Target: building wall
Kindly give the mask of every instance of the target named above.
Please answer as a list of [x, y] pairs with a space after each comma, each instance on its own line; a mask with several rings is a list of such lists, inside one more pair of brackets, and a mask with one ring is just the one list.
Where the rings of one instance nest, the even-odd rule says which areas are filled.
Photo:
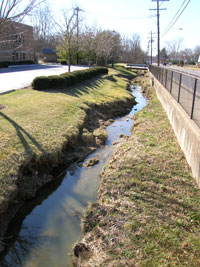
[[44, 62], [56, 62], [57, 61], [57, 57], [56, 54], [44, 54], [44, 58], [43, 56]]
[[5, 27], [3, 32], [0, 33], [0, 61], [11, 61], [13, 62], [29, 60], [34, 60], [34, 48], [33, 31], [33, 27], [21, 23], [11, 22], [7, 22], [6, 27]]

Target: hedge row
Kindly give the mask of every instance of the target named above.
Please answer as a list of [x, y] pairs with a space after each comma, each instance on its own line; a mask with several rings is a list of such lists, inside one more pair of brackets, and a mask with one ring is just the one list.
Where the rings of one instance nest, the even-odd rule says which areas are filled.
[[10, 61], [6, 61], [0, 62], [0, 68], [8, 68], [8, 66], [13, 65], [22, 65], [35, 64], [35, 62], [30, 60], [26, 60], [28, 61], [19, 61], [15, 62], [11, 61], [10, 63]]
[[82, 81], [87, 80], [98, 75], [102, 74], [106, 74], [108, 73], [108, 69], [104, 67], [96, 67], [94, 68], [74, 71], [69, 73], [69, 72], [64, 73], [60, 75], [46, 76], [40, 76], [35, 78], [32, 82], [32, 88], [37, 90], [52, 89], [68, 87], [76, 84]]

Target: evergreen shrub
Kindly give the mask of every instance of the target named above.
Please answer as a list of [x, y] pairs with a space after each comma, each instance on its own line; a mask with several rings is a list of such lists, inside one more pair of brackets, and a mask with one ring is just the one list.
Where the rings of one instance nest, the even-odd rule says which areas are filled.
[[101, 74], [106, 74], [108, 73], [108, 69], [104, 67], [96, 67], [96, 68], [81, 70], [74, 71], [69, 73], [67, 72], [60, 75], [42, 76], [36, 77], [32, 82], [32, 88], [38, 90], [52, 89], [61, 88], [65, 88], [76, 84], [80, 82], [84, 81]]
[[41, 90], [50, 88], [50, 81], [49, 77], [45, 76], [39, 76], [35, 78], [34, 79], [32, 82], [32, 86], [34, 89]]
[[8, 68], [8, 66], [15, 65], [24, 65], [35, 64], [34, 61], [28, 60], [26, 61], [19, 61], [15, 62], [11, 61], [10, 63], [10, 61], [6, 61], [0, 62], [0, 68]]

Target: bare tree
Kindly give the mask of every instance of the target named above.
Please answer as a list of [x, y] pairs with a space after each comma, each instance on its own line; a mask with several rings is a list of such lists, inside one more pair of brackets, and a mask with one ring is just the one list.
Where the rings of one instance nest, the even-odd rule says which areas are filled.
[[113, 43], [112, 52], [112, 68], [114, 67], [114, 63], [118, 60], [119, 60], [120, 56], [122, 52], [122, 42], [120, 34], [114, 31], [111, 33], [113, 34], [112, 39]]
[[51, 9], [49, 5], [47, 4], [46, 4], [42, 7], [38, 7], [33, 14], [32, 18], [32, 22], [33, 26], [35, 29], [35, 33], [36, 37], [43, 37], [41, 38], [46, 39], [51, 35], [53, 24], [53, 17]]
[[28, 1], [24, 6], [24, 1], [20, 0], [1, 0], [0, 7], [0, 33], [5, 31], [8, 20], [10, 22], [21, 22], [25, 17], [26, 16], [31, 13], [32, 10], [39, 4], [45, 0], [28, 0]]
[[143, 63], [145, 56], [145, 54], [141, 47], [140, 38], [141, 37], [137, 34], [133, 34], [131, 39], [129, 39], [125, 37], [123, 39], [123, 50], [122, 57], [121, 57], [123, 62], [130, 63]]
[[168, 55], [169, 53], [170, 59], [180, 61], [180, 56], [179, 52], [180, 53], [183, 42], [183, 38], [176, 38], [176, 39], [166, 42], [166, 47]]
[[63, 11], [62, 15], [62, 19], [57, 25], [59, 33], [61, 36], [61, 45], [57, 47], [58, 54], [62, 57], [67, 57], [68, 61], [68, 72], [70, 72], [71, 63], [71, 59], [72, 47], [73, 37], [75, 37], [75, 32], [77, 25], [76, 14], [74, 8], [73, 10]]
[[55, 44], [57, 45], [55, 42], [55, 38], [54, 38], [52, 30], [53, 26], [53, 21], [54, 23], [52, 12], [49, 5], [45, 4], [44, 6], [40, 6], [36, 9], [35, 10], [32, 17], [31, 16], [31, 20], [34, 30], [34, 44], [35, 52], [38, 57], [41, 57], [41, 53], [43, 48], [45, 47], [52, 48], [56, 48]]
[[194, 60], [197, 62], [200, 55], [200, 45], [199, 45], [195, 47], [194, 50]]
[[93, 54], [94, 54], [95, 48], [95, 42], [96, 30], [93, 26], [93, 28], [86, 26], [84, 32], [81, 34], [80, 39], [80, 45], [82, 49], [87, 55], [88, 59], [88, 64], [90, 68], [91, 66], [92, 53]]
[[14, 52], [14, 60], [16, 60], [16, 50], [21, 48], [23, 46], [24, 42], [24, 35], [26, 31], [27, 33], [27, 27], [25, 27], [25, 25], [19, 23], [28, 15], [30, 15], [33, 10], [41, 3], [45, 1], [46, 0], [27, 0], [25, 5], [24, 1], [20, 0], [1, 0], [0, 7], [0, 42], [1, 46], [5, 51], [8, 46], [8, 48], [7, 52]]
[[96, 35], [95, 42], [96, 42], [95, 46], [96, 60], [96, 64], [98, 65], [100, 59], [104, 61], [104, 62], [106, 66], [109, 60], [113, 60], [115, 52], [114, 53], [114, 48], [116, 48], [119, 40], [119, 35], [113, 31], [107, 30], [99, 30]]

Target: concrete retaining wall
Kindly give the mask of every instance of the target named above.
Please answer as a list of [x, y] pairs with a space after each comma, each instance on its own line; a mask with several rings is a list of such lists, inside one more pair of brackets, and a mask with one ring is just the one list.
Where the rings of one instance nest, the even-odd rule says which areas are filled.
[[158, 97], [163, 106], [168, 116], [170, 122], [180, 145], [184, 153], [188, 163], [192, 169], [192, 173], [198, 184], [200, 187], [200, 130], [193, 120], [191, 120], [189, 116], [170, 94], [162, 85], [159, 81], [154, 78], [154, 86]]

